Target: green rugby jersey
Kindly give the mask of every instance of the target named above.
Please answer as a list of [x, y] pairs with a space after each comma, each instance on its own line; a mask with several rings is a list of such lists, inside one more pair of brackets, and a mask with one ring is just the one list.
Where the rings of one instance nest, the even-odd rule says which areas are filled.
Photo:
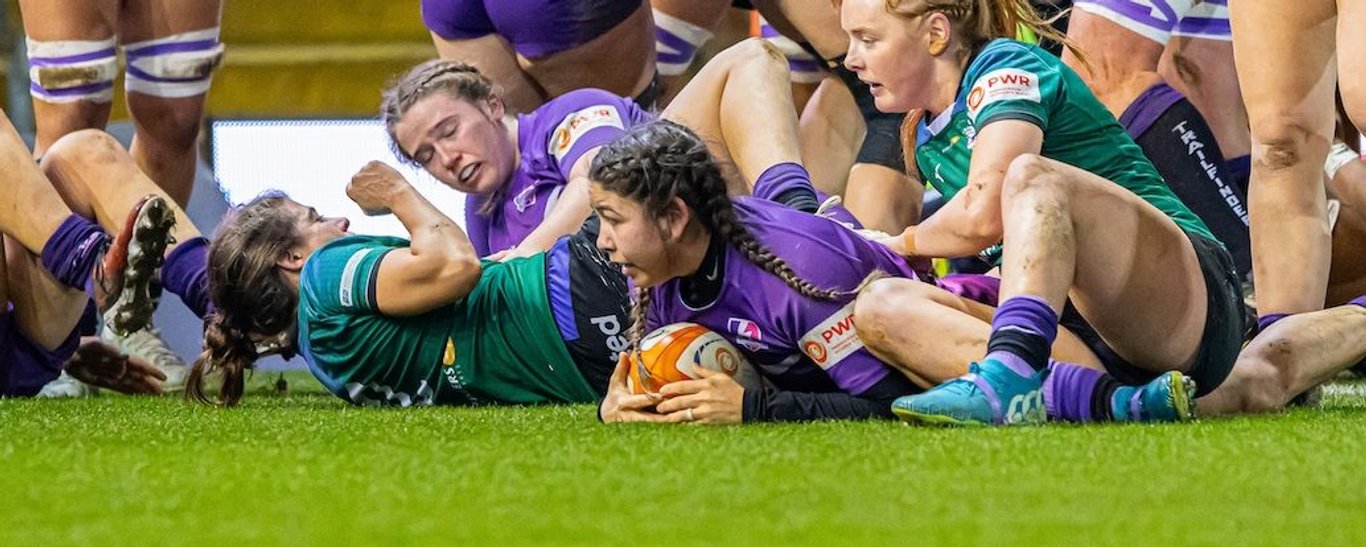
[[355, 404], [407, 406], [443, 404], [590, 402], [597, 398], [568, 353], [550, 311], [545, 278], [545, 254], [504, 262], [484, 261], [482, 276], [472, 293], [462, 300], [417, 316], [401, 317], [384, 315], [378, 310], [375, 294], [379, 264], [389, 251], [410, 246], [407, 240], [392, 237], [346, 236], [318, 248], [308, 259], [301, 273], [298, 338], [300, 349], [315, 376], [335, 394]]
[[1185, 230], [1217, 241], [1204, 223], [1171, 191], [1149, 160], [1075, 72], [1040, 47], [1000, 38], [986, 45], [967, 67], [953, 106], [930, 120], [922, 120], [917, 130], [916, 162], [923, 177], [947, 199], [959, 192], [967, 183], [971, 153], [978, 128], [997, 120], [1018, 119], [1035, 124], [1044, 131], [1041, 155], [1088, 171], [1121, 185], [1163, 212]]

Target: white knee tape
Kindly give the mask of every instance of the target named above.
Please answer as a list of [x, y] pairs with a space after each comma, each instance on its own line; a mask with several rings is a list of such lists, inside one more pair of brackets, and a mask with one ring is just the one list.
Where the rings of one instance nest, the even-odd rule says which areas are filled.
[[127, 65], [125, 88], [131, 92], [168, 98], [179, 98], [205, 94], [210, 86], [212, 74], [221, 61], [225, 47], [218, 41], [219, 29], [214, 28], [179, 34], [147, 41], [127, 44], [124, 47]]
[[764, 39], [774, 45], [787, 58], [792, 82], [796, 83], [809, 84], [820, 82], [826, 74], [822, 62], [803, 48], [795, 41], [775, 32], [770, 36], [766, 36]]
[[1325, 162], [1324, 168], [1324, 172], [1327, 178], [1331, 180], [1341, 168], [1353, 162], [1358, 162], [1362, 160], [1361, 155], [1354, 151], [1345, 143], [1341, 141], [1336, 141], [1332, 146]]
[[663, 76], [674, 76], [684, 73], [690, 66], [699, 48], [713, 37], [713, 33], [706, 29], [654, 9], [653, 14], [656, 28], [657, 68]]
[[51, 103], [67, 103], [79, 101], [111, 102], [113, 92], [113, 83], [117, 73], [115, 37], [104, 40], [94, 41], [44, 41], [26, 40], [29, 61], [30, 93], [35, 99]]

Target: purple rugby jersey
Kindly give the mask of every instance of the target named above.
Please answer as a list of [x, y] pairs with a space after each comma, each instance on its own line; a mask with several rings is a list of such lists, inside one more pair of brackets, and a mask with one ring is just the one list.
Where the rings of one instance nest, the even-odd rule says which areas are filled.
[[653, 115], [629, 100], [598, 89], [576, 90], [551, 100], [531, 113], [518, 116], [518, 135], [519, 163], [501, 196], [502, 203], [487, 216], [478, 214], [485, 197], [470, 195], [466, 197], [466, 229], [479, 255], [484, 256], [516, 246], [541, 224], [566, 185], [575, 163], [589, 150], [606, 144], [623, 134], [626, 128], [654, 119]]
[[894, 277], [919, 278], [905, 260], [880, 245], [867, 240], [832, 220], [796, 211], [777, 203], [742, 196], [732, 201], [743, 226], [776, 256], [782, 257], [799, 276], [820, 288], [851, 292], [832, 302], [802, 296], [778, 278], [747, 260], [741, 252], [727, 244], [723, 274], [725, 283], [714, 303], [700, 310], [687, 307], [680, 293], [681, 279], [674, 279], [654, 288], [647, 323], [651, 330], [670, 323], [687, 321], [701, 324], [717, 332], [735, 344], [764, 376], [774, 380], [803, 367], [818, 366], [845, 392], [858, 396], [893, 371], [870, 353], [859, 340], [853, 326], [853, 291], [869, 274], [880, 270]]

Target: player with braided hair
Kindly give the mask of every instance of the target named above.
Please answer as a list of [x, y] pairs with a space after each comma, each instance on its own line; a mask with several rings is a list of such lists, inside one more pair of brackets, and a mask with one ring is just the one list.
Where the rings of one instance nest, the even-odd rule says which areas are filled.
[[[686, 128], [663, 120], [636, 126], [594, 158], [590, 195], [603, 224], [597, 243], [619, 263], [636, 286], [631, 339], [634, 346], [651, 329], [679, 321], [700, 323], [734, 342], [772, 385], [757, 389], [744, 389], [724, 374], [666, 385], [660, 392], [672, 399], [629, 394], [624, 383], [626, 360], [621, 360], [600, 411], [605, 421], [697, 421], [706, 423], [847, 418], [892, 417], [889, 403], [898, 396], [916, 392], [963, 373], [963, 363], [939, 355], [961, 355], [961, 350], [985, 347], [984, 339], [974, 346], [974, 326], [951, 320], [935, 326], [933, 338], [922, 336], [924, 358], [883, 361], [854, 323], [871, 327], [856, 308], [855, 295], [876, 276], [919, 287], [930, 296], [917, 304], [927, 316], [946, 317], [942, 312], [968, 314], [974, 323], [989, 318], [997, 286], [983, 276], [958, 276], [926, 282], [903, 260], [838, 223], [753, 197], [726, 198], [720, 168], [698, 136]], [[1100, 361], [1077, 336], [1063, 329], [1054, 348], [1061, 392], [1087, 377], [1083, 367], [1100, 368]], [[797, 164], [783, 163], [767, 166], [755, 187], [762, 196], [773, 180], [783, 176], [806, 176]], [[731, 150], [740, 166], [755, 165], [749, 140], [741, 137]], [[1091, 413], [1068, 413], [1069, 403], [1062, 403], [1057, 418], [1083, 420]], [[1144, 419], [1156, 419], [1176, 413], [1171, 408]], [[768, 129], [757, 128], [752, 135], [772, 135]]]
[[[862, 348], [852, 324], [852, 299], [858, 284], [875, 272], [913, 278], [917, 275], [904, 260], [831, 220], [800, 212], [770, 201], [745, 197], [727, 198], [725, 179], [701, 138], [687, 128], [664, 120], [638, 126], [599, 152], [591, 171], [591, 200], [603, 223], [597, 243], [637, 286], [632, 339], [636, 345], [645, 331], [670, 323], [686, 321], [702, 324], [734, 342], [773, 387], [745, 390], [724, 374], [667, 385], [660, 392], [675, 397], [658, 403], [653, 412], [644, 407], [656, 403], [641, 396], [629, 397], [622, 383], [612, 383], [600, 414], [605, 421], [658, 420], [728, 423], [748, 421], [889, 417], [891, 399], [918, 389], [907, 377], [887, 367]], [[796, 163], [769, 165], [755, 185], [760, 192], [776, 177], [806, 174]]]

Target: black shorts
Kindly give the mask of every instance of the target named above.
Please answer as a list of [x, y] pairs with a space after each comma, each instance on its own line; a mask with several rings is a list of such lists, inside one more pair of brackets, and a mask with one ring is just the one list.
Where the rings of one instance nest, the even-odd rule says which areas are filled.
[[618, 354], [629, 347], [630, 309], [631, 305], [625, 275], [595, 246], [596, 220], [590, 218], [591, 227], [559, 240], [546, 255], [547, 285], [551, 310], [567, 350], [587, 382], [598, 394], [605, 394]]
[[[1208, 238], [1187, 232], [1196, 253], [1207, 290], [1207, 311], [1205, 325], [1195, 363], [1186, 374], [1196, 382], [1198, 395], [1207, 394], [1222, 384], [1230, 372], [1241, 349], [1244, 337], [1244, 317], [1240, 281], [1229, 252], [1217, 242]], [[1119, 356], [1069, 302], [1060, 318], [1060, 324], [1075, 333], [1100, 359], [1108, 371], [1116, 380], [1129, 385], [1140, 385], [1154, 379], [1159, 373], [1137, 367]]]

